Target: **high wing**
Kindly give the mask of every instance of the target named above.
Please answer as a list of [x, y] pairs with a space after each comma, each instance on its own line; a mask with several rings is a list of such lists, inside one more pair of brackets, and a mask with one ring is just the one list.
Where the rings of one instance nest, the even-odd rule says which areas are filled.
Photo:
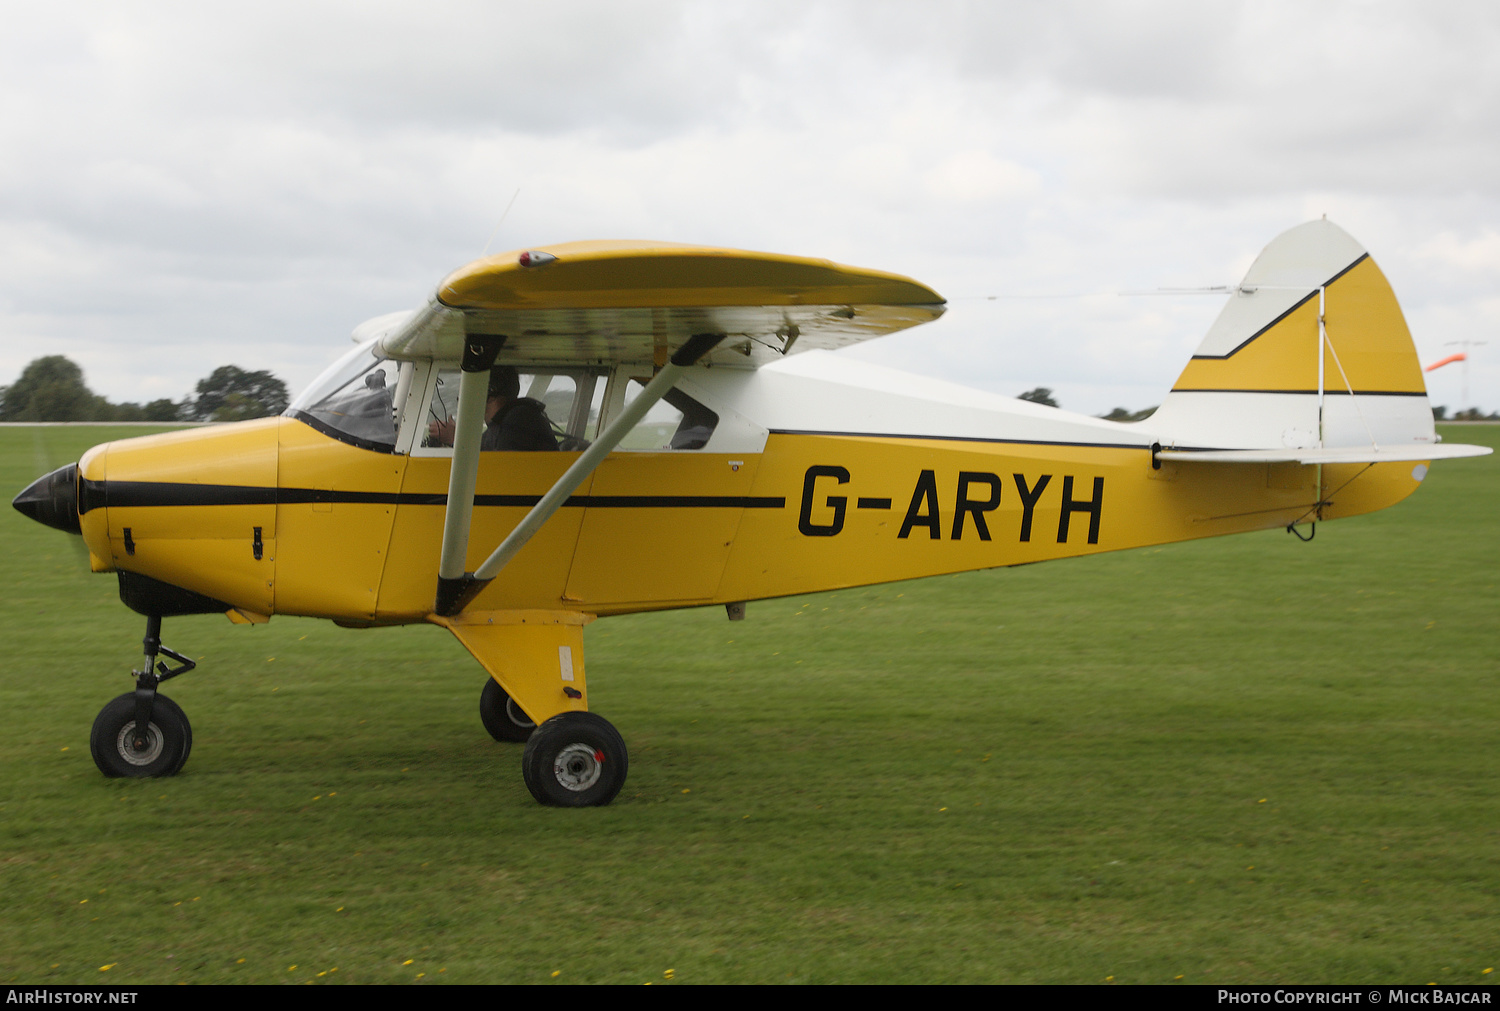
[[936, 319], [944, 310], [944, 300], [932, 289], [899, 275], [839, 265], [826, 260], [661, 242], [609, 240], [567, 243], [510, 252], [477, 260], [449, 275], [422, 309], [369, 321], [359, 335], [378, 338], [381, 351], [396, 359], [459, 360], [468, 337], [505, 337], [495, 362], [534, 365], [663, 364], [694, 335], [715, 334], [722, 338], [701, 360], [719, 365], [759, 366], [796, 351], [837, 348]]
[[[422, 309], [369, 321], [356, 330], [356, 340], [376, 339], [380, 350], [394, 359], [461, 361], [461, 375], [434, 613], [446, 617], [457, 615], [508, 562], [688, 369], [704, 363], [755, 367], [796, 350], [836, 348], [935, 319], [943, 313], [943, 299], [927, 287], [899, 275], [838, 265], [826, 260], [644, 241], [591, 241], [514, 251], [476, 261], [449, 275]], [[655, 375], [636, 398], [615, 417], [476, 570], [464, 571], [490, 369], [499, 363], [535, 366], [652, 365]]]

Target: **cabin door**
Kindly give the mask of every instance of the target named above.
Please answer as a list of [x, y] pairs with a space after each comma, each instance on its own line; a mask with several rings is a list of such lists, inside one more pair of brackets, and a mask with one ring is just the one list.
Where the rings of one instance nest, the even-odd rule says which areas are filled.
[[[566, 591], [566, 599], [606, 611], [619, 605], [703, 603], [714, 598], [754, 479], [758, 454], [711, 452], [719, 415], [679, 389], [657, 404], [595, 472], [589, 493], [583, 498], [584, 515]], [[620, 369], [612, 378], [604, 410], [608, 417], [639, 393], [651, 376], [648, 370]]]

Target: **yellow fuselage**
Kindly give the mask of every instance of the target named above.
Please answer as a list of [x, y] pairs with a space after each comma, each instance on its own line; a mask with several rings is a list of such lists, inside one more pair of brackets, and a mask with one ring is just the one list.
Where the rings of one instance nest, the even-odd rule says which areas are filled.
[[[618, 452], [609, 457], [471, 606], [472, 611], [546, 610], [598, 615], [749, 600], [1064, 557], [1274, 527], [1313, 517], [1329, 519], [1372, 511], [1399, 501], [1418, 486], [1411, 464], [1344, 465], [1153, 463], [1150, 449], [879, 436], [772, 433], [761, 453]], [[96, 571], [129, 570], [202, 594], [253, 615], [290, 614], [324, 617], [352, 625], [426, 621], [432, 610], [450, 460], [368, 451], [337, 441], [292, 418], [277, 418], [121, 441], [96, 447], [82, 459], [83, 529]], [[577, 453], [483, 453], [469, 546], [469, 567], [476, 566], [576, 458]]]

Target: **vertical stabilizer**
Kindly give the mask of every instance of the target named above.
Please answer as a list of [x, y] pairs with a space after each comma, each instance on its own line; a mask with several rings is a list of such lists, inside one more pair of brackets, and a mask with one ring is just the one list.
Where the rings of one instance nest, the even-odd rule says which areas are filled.
[[1276, 238], [1262, 251], [1194, 354], [1150, 424], [1169, 442], [1183, 448], [1253, 449], [1376, 446], [1408, 446], [1435, 442], [1432, 416], [1415, 347], [1393, 292], [1374, 260], [1350, 235], [1324, 219], [1295, 227]]

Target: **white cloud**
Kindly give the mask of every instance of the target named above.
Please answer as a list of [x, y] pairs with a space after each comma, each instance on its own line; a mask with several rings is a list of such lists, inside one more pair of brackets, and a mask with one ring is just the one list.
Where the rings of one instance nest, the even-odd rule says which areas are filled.
[[[180, 395], [219, 364], [272, 369], [298, 387], [344, 347], [350, 327], [367, 316], [415, 304], [449, 268], [480, 254], [517, 186], [521, 191], [493, 249], [588, 237], [652, 237], [819, 255], [912, 274], [956, 300], [941, 323], [857, 350], [858, 355], [1006, 392], [1052, 385], [1068, 406], [1097, 413], [1159, 400], [1217, 309], [1209, 300], [1120, 298], [1109, 291], [1235, 281], [1262, 246], [1284, 228], [1326, 212], [1369, 247], [1393, 281], [1425, 357], [1440, 334], [1487, 332], [1500, 240], [1499, 15], [1484, 5], [1149, 3], [988, 4], [826, 3], [459, 3], [423, 5], [326, 2], [227, 8], [198, 5], [6, 5], [0, 58], [0, 384], [40, 353], [70, 353], [111, 400]], [[1475, 366], [1475, 399], [1500, 408], [1500, 393]], [[968, 300], [965, 296], [1087, 294], [1089, 298]]]
[[1418, 247], [1415, 254], [1419, 259], [1431, 261], [1438, 266], [1459, 270], [1469, 275], [1482, 274], [1500, 275], [1500, 232], [1487, 227], [1480, 234], [1465, 238], [1452, 231], [1444, 231], [1434, 235]]

